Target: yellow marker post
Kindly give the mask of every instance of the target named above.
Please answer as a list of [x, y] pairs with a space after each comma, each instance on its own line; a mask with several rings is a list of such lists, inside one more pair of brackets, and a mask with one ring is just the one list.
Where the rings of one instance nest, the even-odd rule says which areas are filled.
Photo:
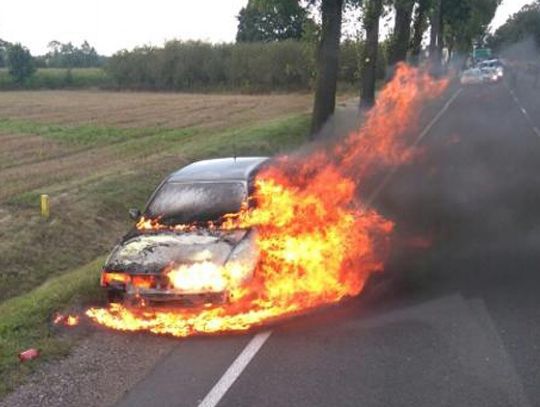
[[50, 215], [50, 205], [49, 196], [46, 194], [41, 194], [40, 199], [41, 212], [41, 216], [46, 219], [48, 219]]

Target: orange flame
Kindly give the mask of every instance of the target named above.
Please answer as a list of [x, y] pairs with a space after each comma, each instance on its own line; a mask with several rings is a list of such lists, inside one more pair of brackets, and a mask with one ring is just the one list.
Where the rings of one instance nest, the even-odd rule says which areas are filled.
[[[106, 308], [91, 308], [85, 313], [94, 321], [111, 328], [128, 331], [145, 331], [182, 337], [194, 334], [244, 330], [280, 317], [287, 316], [325, 304], [337, 302], [345, 297], [359, 294], [370, 274], [382, 270], [388, 240], [394, 224], [363, 205], [359, 199], [358, 185], [381, 168], [401, 164], [413, 156], [414, 150], [410, 148], [421, 105], [428, 99], [439, 96], [447, 85], [447, 81], [435, 81], [429, 75], [405, 65], [399, 65], [393, 79], [380, 94], [376, 106], [367, 114], [365, 124], [361, 130], [350, 135], [333, 148], [319, 149], [304, 157], [282, 157], [258, 175], [252, 197], [257, 203], [256, 208], [248, 209], [247, 205], [239, 213], [228, 215], [221, 226], [226, 229], [253, 228], [257, 230], [256, 242], [260, 257], [253, 281], [235, 292], [229, 303], [209, 308], [205, 307], [178, 309], [129, 308], [116, 304]], [[216, 268], [208, 269], [208, 265], [199, 265], [200, 271], [199, 277], [221, 287], [228, 274]], [[137, 227], [141, 229], [160, 230], [170, 228], [155, 220], [142, 218]], [[191, 225], [181, 225], [173, 227], [179, 231], [191, 229]], [[177, 269], [178, 273], [186, 275], [186, 269]]]
[[171, 285], [176, 289], [179, 289], [186, 293], [192, 293], [211, 292], [220, 293], [235, 286], [237, 282], [241, 282], [249, 271], [245, 265], [237, 263], [228, 263], [223, 267], [209, 261], [203, 261], [189, 265], [174, 265], [163, 272], [168, 276]]
[[61, 325], [60, 324], [71, 327], [78, 325], [80, 322], [80, 317], [76, 315], [72, 315], [56, 314], [53, 320], [53, 323], [57, 325]]

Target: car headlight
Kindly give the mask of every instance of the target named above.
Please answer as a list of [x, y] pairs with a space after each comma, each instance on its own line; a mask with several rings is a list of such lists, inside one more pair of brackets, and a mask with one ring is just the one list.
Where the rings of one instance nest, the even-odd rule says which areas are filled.
[[103, 287], [107, 287], [112, 284], [126, 284], [130, 282], [130, 276], [124, 272], [110, 271], [104, 271], [101, 273], [100, 284]]

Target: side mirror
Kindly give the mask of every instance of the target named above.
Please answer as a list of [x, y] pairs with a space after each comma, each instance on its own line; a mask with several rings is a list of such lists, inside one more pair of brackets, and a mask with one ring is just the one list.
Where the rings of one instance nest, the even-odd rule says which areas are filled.
[[141, 216], [141, 212], [139, 209], [135, 208], [130, 208], [128, 212], [131, 219], [137, 221]]

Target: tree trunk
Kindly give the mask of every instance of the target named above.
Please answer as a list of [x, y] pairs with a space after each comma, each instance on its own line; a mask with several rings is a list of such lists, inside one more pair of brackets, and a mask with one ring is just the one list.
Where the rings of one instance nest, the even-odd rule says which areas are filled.
[[414, 0], [396, 0], [395, 9], [396, 7], [396, 12], [394, 30], [390, 55], [389, 60], [389, 65], [394, 65], [399, 62], [407, 60], [407, 53], [409, 48], [409, 44], [411, 32], [411, 22], [413, 9], [415, 4]]
[[439, 0], [439, 11], [438, 15], [439, 21], [438, 25], [437, 52], [439, 58], [438, 60], [440, 69], [441, 67], [442, 69], [442, 61], [444, 45], [445, 40], [444, 35], [444, 27], [443, 18], [444, 12], [443, 7], [442, 0]]
[[411, 55], [413, 64], [418, 65], [422, 48], [422, 42], [424, 33], [427, 28], [427, 17], [429, 4], [429, 0], [420, 0], [416, 9], [413, 27], [413, 37], [411, 43]]
[[313, 139], [322, 128], [325, 123], [335, 111], [335, 101], [339, 63], [339, 46], [340, 42], [343, 0], [322, 0], [322, 23], [321, 40], [318, 52], [318, 72], [313, 111], [311, 129], [311, 138]]
[[431, 22], [430, 41], [429, 49], [430, 55], [430, 60], [432, 65], [434, 69], [437, 69], [440, 64], [441, 56], [439, 52], [439, 43], [440, 39], [439, 36], [440, 32], [441, 12], [441, 0], [435, 0], [435, 2], [432, 14], [430, 17]]
[[448, 50], [448, 64], [450, 65], [452, 61], [454, 49], [455, 48], [456, 40], [454, 36], [450, 36], [452, 37], [448, 38], [447, 46]]
[[360, 106], [363, 108], [368, 108], [374, 105], [375, 101], [375, 91], [377, 67], [377, 60], [379, 37], [379, 20], [383, 9], [382, 0], [369, 0], [366, 6], [366, 10], [364, 18], [364, 27], [366, 34], [366, 41], [362, 64], [361, 93]]

